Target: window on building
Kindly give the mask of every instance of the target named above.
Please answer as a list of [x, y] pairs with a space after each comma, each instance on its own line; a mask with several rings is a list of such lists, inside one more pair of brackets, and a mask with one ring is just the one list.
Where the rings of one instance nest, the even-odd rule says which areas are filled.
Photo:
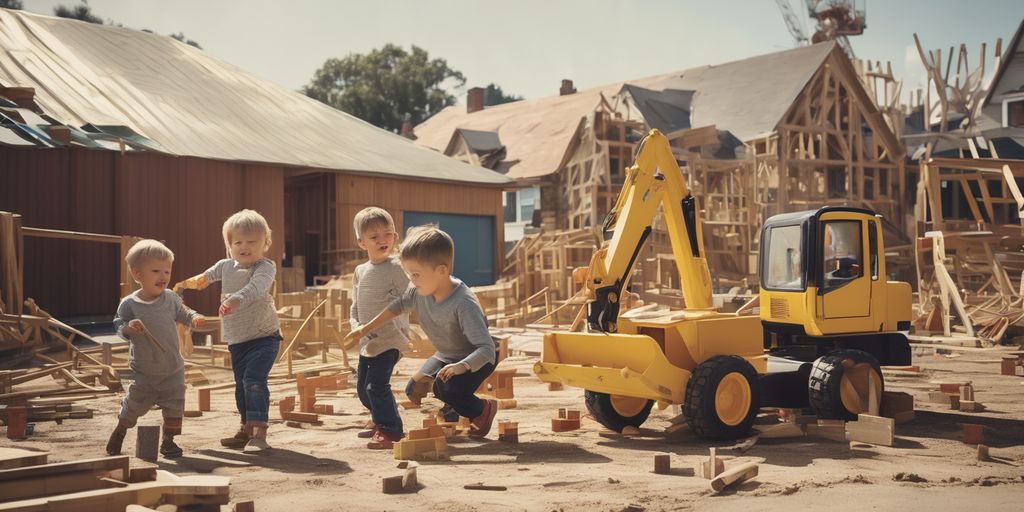
[[1018, 100], [1007, 103], [1007, 127], [1024, 127], [1024, 100]]
[[517, 194], [514, 190], [510, 192], [505, 192], [503, 198], [504, 222], [515, 222], [518, 220], [516, 216], [517, 210]]

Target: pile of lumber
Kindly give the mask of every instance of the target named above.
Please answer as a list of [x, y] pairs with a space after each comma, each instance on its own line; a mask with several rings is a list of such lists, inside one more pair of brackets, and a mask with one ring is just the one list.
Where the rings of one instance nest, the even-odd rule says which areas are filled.
[[0, 447], [0, 512], [34, 512], [38, 511], [63, 512], [103, 512], [113, 510], [124, 510], [131, 505], [155, 508], [161, 505], [173, 505], [196, 510], [220, 510], [220, 506], [229, 504], [229, 478], [209, 475], [179, 477], [150, 464], [132, 468], [129, 456], [118, 456], [54, 463], [48, 463], [48, 453]]

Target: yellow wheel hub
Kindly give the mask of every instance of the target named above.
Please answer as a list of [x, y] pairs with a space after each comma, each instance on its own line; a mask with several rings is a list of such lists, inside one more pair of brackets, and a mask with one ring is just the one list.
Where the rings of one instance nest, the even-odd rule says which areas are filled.
[[715, 407], [717, 416], [725, 425], [732, 426], [740, 425], [746, 417], [750, 409], [752, 401], [750, 385], [742, 374], [737, 372], [728, 373], [720, 382], [715, 392]]
[[615, 395], [610, 395], [610, 401], [615, 412], [621, 416], [629, 418], [640, 414], [643, 410], [647, 403], [647, 399], [643, 398]]
[[852, 363], [852, 361], [844, 361], [844, 370], [840, 384], [840, 398], [845, 409], [853, 414], [869, 413], [871, 395], [873, 391], [875, 403], [880, 404], [883, 389], [881, 377], [870, 363]]

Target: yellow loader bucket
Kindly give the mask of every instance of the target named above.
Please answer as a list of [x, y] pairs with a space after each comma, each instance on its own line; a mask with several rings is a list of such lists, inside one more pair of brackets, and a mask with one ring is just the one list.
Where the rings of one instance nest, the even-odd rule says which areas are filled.
[[691, 373], [670, 363], [654, 338], [641, 335], [561, 332], [545, 333], [541, 362], [534, 364], [534, 372], [544, 382], [559, 382], [588, 390], [626, 396], [637, 397], [678, 404], [683, 402], [683, 392]]

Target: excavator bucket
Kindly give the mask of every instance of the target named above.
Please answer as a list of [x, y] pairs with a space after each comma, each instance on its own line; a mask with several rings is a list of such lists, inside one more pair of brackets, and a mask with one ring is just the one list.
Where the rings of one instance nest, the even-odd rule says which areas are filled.
[[649, 336], [639, 335], [595, 333], [554, 332], [545, 334], [542, 360], [534, 365], [534, 373], [544, 382], [558, 382], [588, 390], [618, 395], [644, 398], [678, 404], [683, 402], [683, 392], [691, 373], [670, 363], [656, 341]]

